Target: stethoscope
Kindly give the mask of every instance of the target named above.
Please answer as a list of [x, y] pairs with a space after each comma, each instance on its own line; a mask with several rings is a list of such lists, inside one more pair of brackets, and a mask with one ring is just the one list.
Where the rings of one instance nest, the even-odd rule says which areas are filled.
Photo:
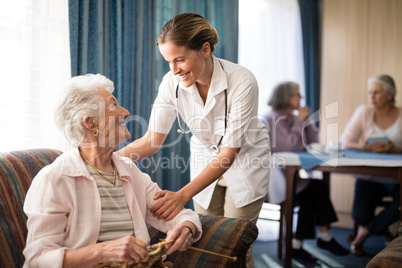
[[[226, 133], [227, 123], [227, 89], [224, 90], [225, 96], [225, 123], [224, 134], [216, 145], [211, 145], [210, 147], [210, 151], [212, 156], [215, 157], [219, 154], [220, 150], [220, 146], [222, 142], [223, 138]], [[193, 126], [187, 130], [184, 129], [181, 124], [178, 106], [178, 94], [179, 84], [178, 82], [176, 89], [176, 93], [175, 97], [176, 97], [175, 101], [176, 107], [176, 114], [179, 127], [180, 128], [176, 131], [179, 133], [187, 134], [193, 131], [194, 131], [194, 120], [193, 122]], [[222, 65], [220, 61], [219, 62], [221, 66], [222, 70], [224, 70]], [[195, 114], [195, 103], [194, 106], [194, 113], [192, 114]]]

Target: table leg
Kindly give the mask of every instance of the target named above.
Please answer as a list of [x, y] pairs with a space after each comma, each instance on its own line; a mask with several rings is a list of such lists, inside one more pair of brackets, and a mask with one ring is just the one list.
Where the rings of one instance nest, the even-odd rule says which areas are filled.
[[285, 215], [285, 254], [284, 268], [291, 268], [292, 248], [292, 240], [293, 234], [292, 230], [293, 222], [293, 214], [294, 196], [295, 176], [298, 171], [301, 167], [293, 166], [286, 167], [286, 192]]
[[[398, 178], [400, 186], [400, 197], [402, 197], [402, 167], [399, 167], [398, 170]], [[402, 221], [402, 198], [400, 198], [400, 221]]]

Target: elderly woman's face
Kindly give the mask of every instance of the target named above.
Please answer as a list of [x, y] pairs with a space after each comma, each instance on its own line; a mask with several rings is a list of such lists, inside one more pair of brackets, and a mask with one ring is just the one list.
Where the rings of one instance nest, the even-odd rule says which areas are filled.
[[[101, 90], [100, 94], [103, 98], [104, 102], [104, 106], [100, 104], [99, 107], [100, 108], [99, 115], [99, 137], [105, 137], [105, 145], [111, 147], [115, 146], [116, 147], [125, 140], [129, 139], [131, 135], [126, 126], [126, 118], [128, 118], [130, 114], [127, 110], [119, 105], [116, 98], [112, 94], [106, 90]], [[101, 141], [98, 145], [102, 145]]]
[[378, 109], [387, 106], [391, 103], [392, 97], [392, 95], [388, 94], [384, 88], [383, 89], [383, 85], [377, 82], [373, 82], [369, 84], [368, 91], [368, 95], [369, 103]]
[[290, 97], [290, 98], [289, 102], [292, 109], [294, 110], [298, 110], [300, 107], [300, 101], [302, 98], [300, 91], [298, 86], [295, 86], [295, 87]]

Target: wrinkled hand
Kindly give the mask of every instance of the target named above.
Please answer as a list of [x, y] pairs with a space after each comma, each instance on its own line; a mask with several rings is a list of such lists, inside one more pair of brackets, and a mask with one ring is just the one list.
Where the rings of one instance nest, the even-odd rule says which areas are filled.
[[148, 253], [147, 246], [145, 242], [130, 235], [127, 235], [122, 238], [101, 243], [103, 252], [106, 261], [121, 262], [128, 262], [133, 260], [136, 262], [145, 261], [148, 257]]
[[308, 106], [304, 106], [299, 109], [299, 113], [297, 117], [299, 119], [303, 121], [307, 120], [310, 115], [310, 108]]
[[394, 146], [392, 142], [387, 142], [387, 143], [376, 141], [378, 142], [376, 142], [372, 144], [366, 144], [365, 149], [367, 151], [369, 151], [375, 153], [389, 153], [391, 149]]
[[184, 207], [184, 205], [189, 201], [179, 192], [173, 192], [165, 190], [155, 194], [154, 200], [161, 199], [151, 208], [151, 212], [157, 217], [161, 219], [166, 219], [164, 220], [168, 221], [172, 220]]
[[167, 234], [166, 241], [174, 241], [173, 243], [165, 245], [166, 249], [167, 249], [166, 254], [170, 254], [177, 250], [181, 251], [185, 251], [193, 244], [194, 240], [194, 238], [191, 233], [188, 227], [184, 226], [184, 224], [183, 223], [168, 231]]

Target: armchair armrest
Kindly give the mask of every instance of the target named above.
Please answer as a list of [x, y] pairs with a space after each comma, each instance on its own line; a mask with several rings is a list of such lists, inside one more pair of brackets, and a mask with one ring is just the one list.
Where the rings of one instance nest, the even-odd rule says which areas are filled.
[[399, 234], [399, 236], [393, 240], [388, 244], [386, 248], [381, 251], [370, 260], [366, 266], [366, 268], [374, 268], [395, 267], [399, 267], [402, 262], [402, 221], [400, 221]]
[[[199, 215], [202, 224], [203, 232], [202, 238], [191, 246], [229, 256], [236, 256], [238, 261], [234, 262], [226, 258], [216, 256], [209, 254], [191, 250], [183, 252], [178, 251], [168, 256], [167, 260], [172, 262], [175, 268], [183, 267], [237, 267], [246, 267], [246, 254], [248, 249], [256, 239], [258, 235], [258, 229], [255, 224], [248, 220], [213, 216], [207, 215]], [[151, 240], [151, 244], [158, 243], [160, 238], [164, 238], [164, 234], [149, 226]]]

